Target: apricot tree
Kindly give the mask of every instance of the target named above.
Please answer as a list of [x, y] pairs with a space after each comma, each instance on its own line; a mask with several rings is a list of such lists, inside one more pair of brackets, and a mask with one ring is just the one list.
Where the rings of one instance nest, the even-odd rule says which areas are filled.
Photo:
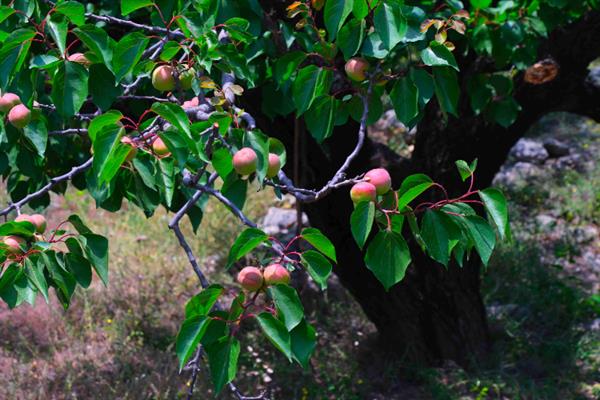
[[[241, 347], [238, 333], [241, 324], [253, 324], [290, 360], [306, 368], [316, 343], [315, 330], [306, 318], [297, 290], [290, 284], [290, 271], [305, 273], [324, 291], [334, 270], [388, 342], [408, 360], [422, 363], [448, 357], [462, 363], [485, 352], [489, 341], [478, 283], [481, 262], [487, 265], [498, 239], [509, 238], [508, 212], [502, 192], [487, 187], [513, 142], [543, 113], [557, 109], [598, 116], [598, 92], [586, 77], [587, 65], [600, 54], [595, 43], [600, 24], [597, 1], [531, 0], [327, 0], [323, 1], [183, 0], [59, 1], [15, 0], [0, 8], [0, 110], [6, 117], [0, 131], [0, 169], [11, 201], [0, 213], [7, 220], [0, 227], [1, 298], [11, 307], [34, 302], [38, 293], [48, 300], [50, 287], [66, 309], [77, 286], [89, 287], [93, 271], [108, 284], [108, 239], [92, 232], [76, 214], [46, 233], [40, 219], [20, 212], [25, 205], [40, 211], [49, 206], [49, 192], [64, 194], [69, 184], [88, 193], [100, 208], [118, 212], [125, 199], [151, 217], [160, 205], [173, 214], [168, 226], [173, 231], [199, 281], [199, 293], [189, 300], [175, 346], [181, 369], [192, 373], [191, 397], [201, 361], [206, 359], [217, 393], [227, 385], [238, 399], [246, 398], [233, 384]], [[232, 302], [232, 285], [210, 283], [180, 227], [186, 215], [195, 232], [200, 226], [208, 199], [223, 203], [239, 221], [241, 232], [230, 248], [226, 267], [254, 260], [239, 272]], [[248, 189], [293, 195], [312, 223], [286, 243], [265, 233], [243, 213]], [[386, 102], [405, 126], [417, 128], [416, 146], [410, 161], [369, 140], [367, 127], [381, 116]]]

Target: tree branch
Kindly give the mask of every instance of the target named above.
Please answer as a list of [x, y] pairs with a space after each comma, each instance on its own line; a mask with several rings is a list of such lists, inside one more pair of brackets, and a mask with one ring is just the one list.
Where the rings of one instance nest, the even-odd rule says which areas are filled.
[[49, 192], [53, 187], [59, 183], [72, 179], [76, 175], [88, 169], [92, 164], [94, 158], [90, 158], [84, 163], [78, 166], [74, 167], [67, 173], [63, 175], [52, 178], [50, 180], [47, 184], [37, 191], [26, 196], [22, 199], [15, 203], [11, 204], [0, 212], [0, 216], [4, 216], [14, 209], [19, 209], [30, 201], [35, 199]]

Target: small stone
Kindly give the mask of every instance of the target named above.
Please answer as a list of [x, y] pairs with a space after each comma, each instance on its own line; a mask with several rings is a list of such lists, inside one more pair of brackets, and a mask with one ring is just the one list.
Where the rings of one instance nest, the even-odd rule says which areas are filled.
[[517, 161], [527, 162], [535, 164], [542, 164], [549, 156], [548, 152], [544, 146], [540, 143], [534, 140], [527, 138], [522, 138], [514, 145], [510, 152], [510, 156]]

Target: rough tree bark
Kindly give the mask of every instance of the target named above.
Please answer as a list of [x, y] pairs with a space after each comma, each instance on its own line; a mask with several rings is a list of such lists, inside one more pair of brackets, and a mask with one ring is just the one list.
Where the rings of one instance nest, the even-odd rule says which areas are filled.
[[[413, 261], [404, 280], [387, 292], [364, 265], [363, 256], [351, 236], [349, 221], [352, 206], [346, 190], [337, 190], [325, 199], [305, 207], [312, 225], [322, 230], [335, 244], [338, 254], [338, 263], [334, 271], [376, 326], [384, 343], [409, 363], [429, 364], [446, 358], [467, 366], [470, 360], [484, 356], [490, 346], [485, 310], [480, 293], [480, 261], [474, 256], [462, 269], [453, 264], [446, 269], [429, 258], [413, 245]], [[446, 187], [451, 194], [463, 193], [465, 189], [455, 170], [454, 161], [479, 159], [476, 184], [480, 188], [488, 187], [512, 146], [541, 116], [553, 111], [568, 111], [600, 119], [600, 90], [588, 76], [588, 65], [600, 55], [600, 48], [595, 41], [600, 34], [600, 13], [594, 11], [570, 26], [556, 30], [540, 47], [539, 59], [551, 58], [559, 64], [560, 72], [556, 79], [543, 85], [530, 85], [518, 76], [515, 97], [523, 108], [518, 119], [508, 130], [472, 114], [466, 94], [461, 96], [459, 119], [452, 117], [445, 124], [436, 101], [428, 105], [425, 117], [419, 125], [414, 154], [410, 160], [403, 160], [386, 148], [368, 140], [347, 175], [354, 176], [374, 166], [385, 166], [391, 171], [395, 188], [406, 175], [416, 172], [426, 173]], [[322, 148], [307, 137], [309, 151], [303, 160], [304, 187], [320, 187], [329, 179], [355, 145], [357, 125], [352, 123], [338, 128]], [[294, 122], [289, 119], [268, 120], [258, 118], [259, 127], [270, 134], [281, 138], [291, 150]], [[470, 75], [493, 67], [485, 59], [462, 60], [460, 81], [463, 90]], [[259, 115], [260, 93], [249, 93], [247, 107], [255, 115]]]

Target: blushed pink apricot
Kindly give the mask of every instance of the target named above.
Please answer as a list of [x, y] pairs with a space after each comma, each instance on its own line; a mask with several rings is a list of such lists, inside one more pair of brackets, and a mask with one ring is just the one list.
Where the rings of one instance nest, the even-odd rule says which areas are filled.
[[154, 141], [152, 145], [153, 150], [158, 156], [165, 157], [169, 155], [170, 155], [170, 153], [166, 145], [163, 140], [159, 137], [157, 137]]
[[175, 88], [175, 80], [173, 76], [173, 67], [166, 65], [161, 65], [154, 69], [152, 76], [152, 84], [154, 88], [160, 91], [173, 91]]
[[358, 182], [351, 188], [350, 195], [353, 202], [356, 203], [367, 201], [375, 201], [376, 197], [376, 188], [373, 184], [366, 182]]
[[236, 171], [239, 175], [249, 175], [255, 172], [257, 167], [257, 156], [254, 150], [248, 147], [244, 147], [235, 153], [233, 157], [233, 166]]
[[3, 238], [3, 243], [7, 246], [6, 248], [6, 252], [10, 254], [20, 254], [24, 252], [20, 247], [26, 243], [26, 240], [23, 238], [15, 235], [10, 235]]
[[363, 58], [356, 57], [350, 59], [345, 65], [345, 71], [347, 75], [351, 80], [359, 82], [366, 80], [366, 72], [369, 67], [369, 63]]
[[287, 269], [280, 264], [276, 263], [270, 265], [266, 267], [263, 274], [266, 285], [281, 284], [289, 284], [290, 280], [290, 275]]
[[66, 58], [68, 59], [66, 60], [73, 62], [78, 63], [84, 66], [84, 67], [88, 67], [91, 65], [91, 61], [82, 53], [74, 53]]
[[10, 93], [6, 93], [0, 97], [0, 111], [5, 113], [9, 111], [15, 106], [22, 103], [18, 95], [8, 92]]
[[387, 170], [381, 168], [377, 168], [369, 171], [364, 175], [367, 181], [376, 187], [376, 191], [378, 195], [382, 195], [386, 193], [390, 190], [391, 186], [391, 178]]
[[281, 167], [281, 162], [280, 158], [277, 154], [271, 153], [269, 153], [268, 166], [266, 177], [271, 178], [276, 177]]
[[260, 290], [262, 288], [264, 280], [263, 275], [260, 269], [252, 266], [247, 266], [242, 269], [238, 274], [237, 279], [238, 283], [245, 289], [252, 292]]
[[9, 122], [15, 127], [21, 129], [28, 125], [31, 120], [31, 111], [27, 107], [22, 104], [18, 104], [12, 108], [9, 112], [8, 117]]

